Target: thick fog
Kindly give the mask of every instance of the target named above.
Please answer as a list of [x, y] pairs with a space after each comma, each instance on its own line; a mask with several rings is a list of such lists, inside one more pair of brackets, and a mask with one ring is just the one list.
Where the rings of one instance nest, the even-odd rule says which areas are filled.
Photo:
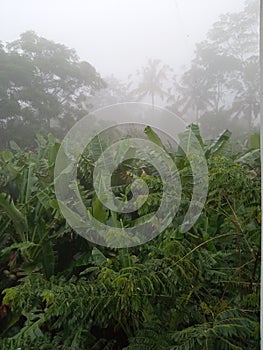
[[146, 64], [148, 58], [157, 58], [170, 65], [175, 71], [179, 71], [188, 64], [194, 53], [195, 43], [204, 39], [207, 32], [213, 23], [218, 20], [220, 15], [227, 12], [236, 12], [242, 10], [244, 0], [153, 0], [50, 0], [42, 1], [26, 0], [1, 0], [0, 5], [1, 20], [0, 25], [0, 41], [12, 41], [18, 38], [21, 33], [32, 29], [39, 35], [51, 40], [62, 43], [71, 48], [75, 48], [81, 59], [86, 60], [92, 64], [102, 76], [107, 76], [112, 74], [118, 78], [125, 79], [142, 65]]
[[[234, 137], [257, 130], [259, 118], [259, 0], [116, 0], [69, 0], [25, 1], [11, 0], [0, 2], [1, 19], [0, 26], [0, 52], [3, 61], [2, 74], [3, 95], [0, 110], [0, 120], [4, 129], [10, 131], [6, 143], [22, 125], [30, 135], [40, 128], [61, 135], [85, 115], [99, 108], [123, 102], [148, 102], [152, 115], [155, 107], [164, 107], [187, 123], [199, 124], [203, 137], [214, 138], [225, 129], [230, 129]], [[157, 123], [164, 125], [163, 117]], [[75, 50], [76, 54], [66, 48]]]

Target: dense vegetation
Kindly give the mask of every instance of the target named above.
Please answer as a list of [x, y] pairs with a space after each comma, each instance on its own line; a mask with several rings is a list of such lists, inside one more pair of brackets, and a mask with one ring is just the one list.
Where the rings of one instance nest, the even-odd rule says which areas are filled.
[[[1, 276], [2, 303], [0, 308], [1, 326], [1, 349], [152, 349], [259, 349], [259, 310], [260, 230], [260, 176], [258, 135], [253, 135], [246, 150], [233, 151], [229, 138], [230, 132], [225, 132], [212, 142], [203, 142], [209, 168], [209, 191], [205, 207], [197, 223], [185, 235], [179, 232], [180, 217], [189, 204], [191, 188], [191, 171], [187, 157], [178, 150], [173, 156], [179, 170], [184, 190], [179, 213], [169, 227], [155, 239], [143, 245], [127, 249], [112, 249], [95, 246], [74, 233], [60, 214], [54, 192], [53, 179], [54, 163], [59, 144], [50, 134], [48, 139], [38, 136], [38, 148], [33, 151], [23, 151], [13, 142], [11, 151], [2, 151], [0, 155], [1, 173], [0, 196]], [[135, 218], [133, 214], [119, 214], [114, 220], [125, 225], [135, 224], [146, 215], [156, 209], [162, 195], [160, 180], [145, 164], [130, 161], [129, 168], [124, 163], [119, 170], [121, 184], [116, 184], [115, 193], [128, 193], [132, 177], [142, 177], [154, 191]], [[109, 214], [92, 193], [91, 177], [92, 157], [87, 153], [80, 163], [79, 176], [79, 185], [88, 207], [100, 221], [109, 220]], [[184, 133], [194, 132], [200, 138], [198, 127], [191, 125]]]
[[[113, 77], [102, 79], [94, 67], [85, 61], [81, 61], [74, 50], [41, 37], [32, 31], [21, 34], [18, 40], [8, 43], [0, 43], [0, 350], [54, 350], [156, 350], [225, 350], [259, 349], [260, 239], [261, 214], [260, 199], [260, 163], [259, 134], [255, 132], [259, 118], [258, 1], [245, 1], [245, 9], [238, 13], [222, 15], [207, 35], [207, 39], [196, 46], [195, 56], [183, 74], [176, 76], [169, 66], [156, 59], [152, 59], [138, 71], [138, 77], [132, 76], [132, 81], [122, 82]], [[56, 157], [64, 135], [74, 124], [93, 109], [124, 101], [144, 101], [148, 97], [153, 109], [160, 101], [180, 117], [191, 117], [195, 124], [190, 124], [181, 136], [181, 140], [191, 140], [190, 134], [196, 135], [205, 154], [209, 172], [209, 189], [204, 208], [196, 223], [186, 232], [182, 234], [181, 225], [191, 199], [194, 181], [189, 159], [194, 154], [186, 153], [180, 148], [168, 149], [152, 128], [147, 128], [144, 135], [167, 151], [178, 169], [182, 187], [182, 196], [178, 213], [171, 223], [159, 236], [145, 244], [130, 248], [117, 249], [95, 245], [76, 234], [61, 215], [54, 188], [54, 169]], [[134, 159], [122, 162], [113, 174], [111, 183], [114, 194], [125, 201], [131, 198], [131, 185], [135, 179], [142, 179], [148, 184], [149, 194], [146, 202], [136, 212], [123, 214], [113, 212], [104, 207], [95, 194], [93, 184], [93, 172], [95, 161], [107, 145], [107, 140], [95, 140], [85, 151], [78, 166], [78, 187], [88, 211], [98, 220], [115, 228], [134, 227], [148, 219], [158, 209], [162, 196], [162, 181], [157, 171], [148, 163]]]

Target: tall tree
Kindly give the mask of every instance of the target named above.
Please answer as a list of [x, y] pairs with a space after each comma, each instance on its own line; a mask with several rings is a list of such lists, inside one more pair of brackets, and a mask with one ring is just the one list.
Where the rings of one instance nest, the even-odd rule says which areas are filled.
[[175, 107], [179, 110], [181, 115], [185, 115], [190, 112], [194, 114], [195, 120], [197, 124], [199, 122], [200, 114], [205, 111], [207, 107], [212, 105], [211, 98], [211, 93], [209, 92], [208, 85], [204, 69], [195, 65], [193, 65], [190, 70], [184, 73], [181, 78], [179, 83], [176, 83], [176, 90], [179, 96], [178, 97], [174, 107]]
[[0, 52], [1, 58], [0, 71], [5, 73], [0, 75], [0, 116], [1, 124], [6, 136], [5, 141], [8, 142], [11, 137], [19, 138], [16, 128], [25, 132], [24, 141], [20, 138], [21, 143], [27, 143], [29, 134], [33, 135], [36, 130], [43, 129], [50, 130], [61, 135], [88, 111], [85, 105], [86, 98], [97, 90], [106, 85], [94, 68], [88, 62], [80, 61], [75, 51], [62, 45], [38, 36], [34, 32], [30, 31], [21, 35], [19, 39], [10, 43]]
[[164, 85], [168, 78], [168, 74], [171, 72], [171, 68], [167, 65], [162, 63], [161, 60], [155, 59], [149, 59], [147, 66], [143, 67], [138, 73], [141, 78], [138, 87], [134, 91], [135, 95], [136, 93], [139, 99], [141, 99], [150, 95], [152, 107], [154, 110], [156, 95], [162, 99], [167, 95], [167, 89]]
[[214, 116], [218, 115], [221, 118], [224, 112], [232, 119], [245, 119], [248, 127], [252, 129], [257, 119], [259, 111], [259, 52], [258, 48], [259, 40], [259, 11], [258, 0], [246, 1], [244, 10], [237, 13], [230, 13], [221, 16], [208, 33], [206, 40], [196, 45], [195, 56], [191, 63], [190, 67], [180, 78], [176, 83], [176, 106], [183, 115], [194, 114], [197, 122], [202, 122], [204, 115], [206, 120], [209, 113]]

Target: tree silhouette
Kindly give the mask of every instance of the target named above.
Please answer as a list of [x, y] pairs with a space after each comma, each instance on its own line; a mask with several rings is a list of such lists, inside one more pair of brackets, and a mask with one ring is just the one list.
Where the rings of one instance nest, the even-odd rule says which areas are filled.
[[258, 48], [259, 38], [258, 24], [259, 16], [259, 9], [258, 2], [254, 0], [246, 3], [244, 11], [226, 14], [221, 16], [219, 21], [215, 23], [207, 35], [207, 39], [197, 44], [194, 58], [188, 70], [180, 77], [176, 81], [174, 87], [174, 98], [170, 99], [182, 115], [194, 115], [196, 122], [201, 122], [203, 116], [212, 115], [221, 118], [223, 114], [234, 120], [241, 119], [245, 120], [251, 130], [259, 114], [259, 84], [259, 52]]
[[14, 139], [22, 145], [27, 145], [34, 140], [34, 135], [37, 130], [53, 131], [57, 136], [61, 136], [80, 118], [88, 112], [85, 103], [87, 96], [93, 95], [95, 91], [105, 86], [104, 82], [93, 66], [84, 61], [80, 61], [75, 51], [62, 45], [38, 36], [35, 32], [30, 31], [22, 34], [18, 40], [12, 42], [5, 46], [0, 47], [0, 129], [1, 135], [0, 144], [8, 145], [10, 139]]
[[156, 96], [160, 97], [163, 100], [165, 96], [168, 96], [168, 94], [165, 87], [164, 88], [164, 84], [168, 79], [168, 74], [173, 70], [167, 65], [162, 63], [162, 61], [157, 59], [149, 59], [147, 66], [143, 67], [138, 73], [141, 77], [138, 87], [134, 91], [137, 95], [140, 100], [147, 96], [150, 96], [151, 100], [152, 109], [154, 110]]

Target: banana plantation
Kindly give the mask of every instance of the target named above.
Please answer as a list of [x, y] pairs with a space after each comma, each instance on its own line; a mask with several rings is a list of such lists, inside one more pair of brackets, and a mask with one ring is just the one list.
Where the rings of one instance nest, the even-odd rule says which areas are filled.
[[[209, 170], [209, 189], [205, 205], [199, 218], [190, 230], [182, 234], [179, 228], [190, 202], [193, 180], [188, 156], [179, 149], [170, 155], [177, 166], [184, 190], [179, 211], [167, 229], [151, 241], [134, 247], [117, 249], [95, 245], [75, 233], [67, 223], [60, 211], [54, 190], [54, 166], [60, 143], [50, 134], [47, 138], [37, 135], [37, 147], [33, 150], [23, 150], [13, 141], [9, 150], [2, 150], [0, 155], [1, 177], [0, 211], [1, 257], [1, 285], [2, 300], [0, 310], [0, 349], [70, 349], [111, 350], [115, 349], [136, 350], [168, 349], [173, 350], [196, 349], [259, 349], [260, 235], [261, 212], [260, 207], [260, 167], [259, 134], [254, 134], [241, 147], [231, 141], [230, 133], [226, 131], [211, 141], [201, 139], [198, 127], [192, 124], [184, 132], [181, 139], [195, 133], [202, 144]], [[78, 169], [79, 188], [87, 208], [100, 222], [114, 221], [113, 228], [137, 225], [157, 209], [162, 197], [162, 182], [149, 164], [131, 160], [122, 163], [115, 173], [114, 193], [121, 198], [130, 196], [132, 178], [143, 178], [150, 190], [146, 203], [135, 213], [117, 214], [106, 209], [94, 194], [92, 183], [92, 175], [97, 145], [95, 141], [92, 152], [85, 151]], [[152, 131], [146, 136], [160, 142], [158, 136]]]

